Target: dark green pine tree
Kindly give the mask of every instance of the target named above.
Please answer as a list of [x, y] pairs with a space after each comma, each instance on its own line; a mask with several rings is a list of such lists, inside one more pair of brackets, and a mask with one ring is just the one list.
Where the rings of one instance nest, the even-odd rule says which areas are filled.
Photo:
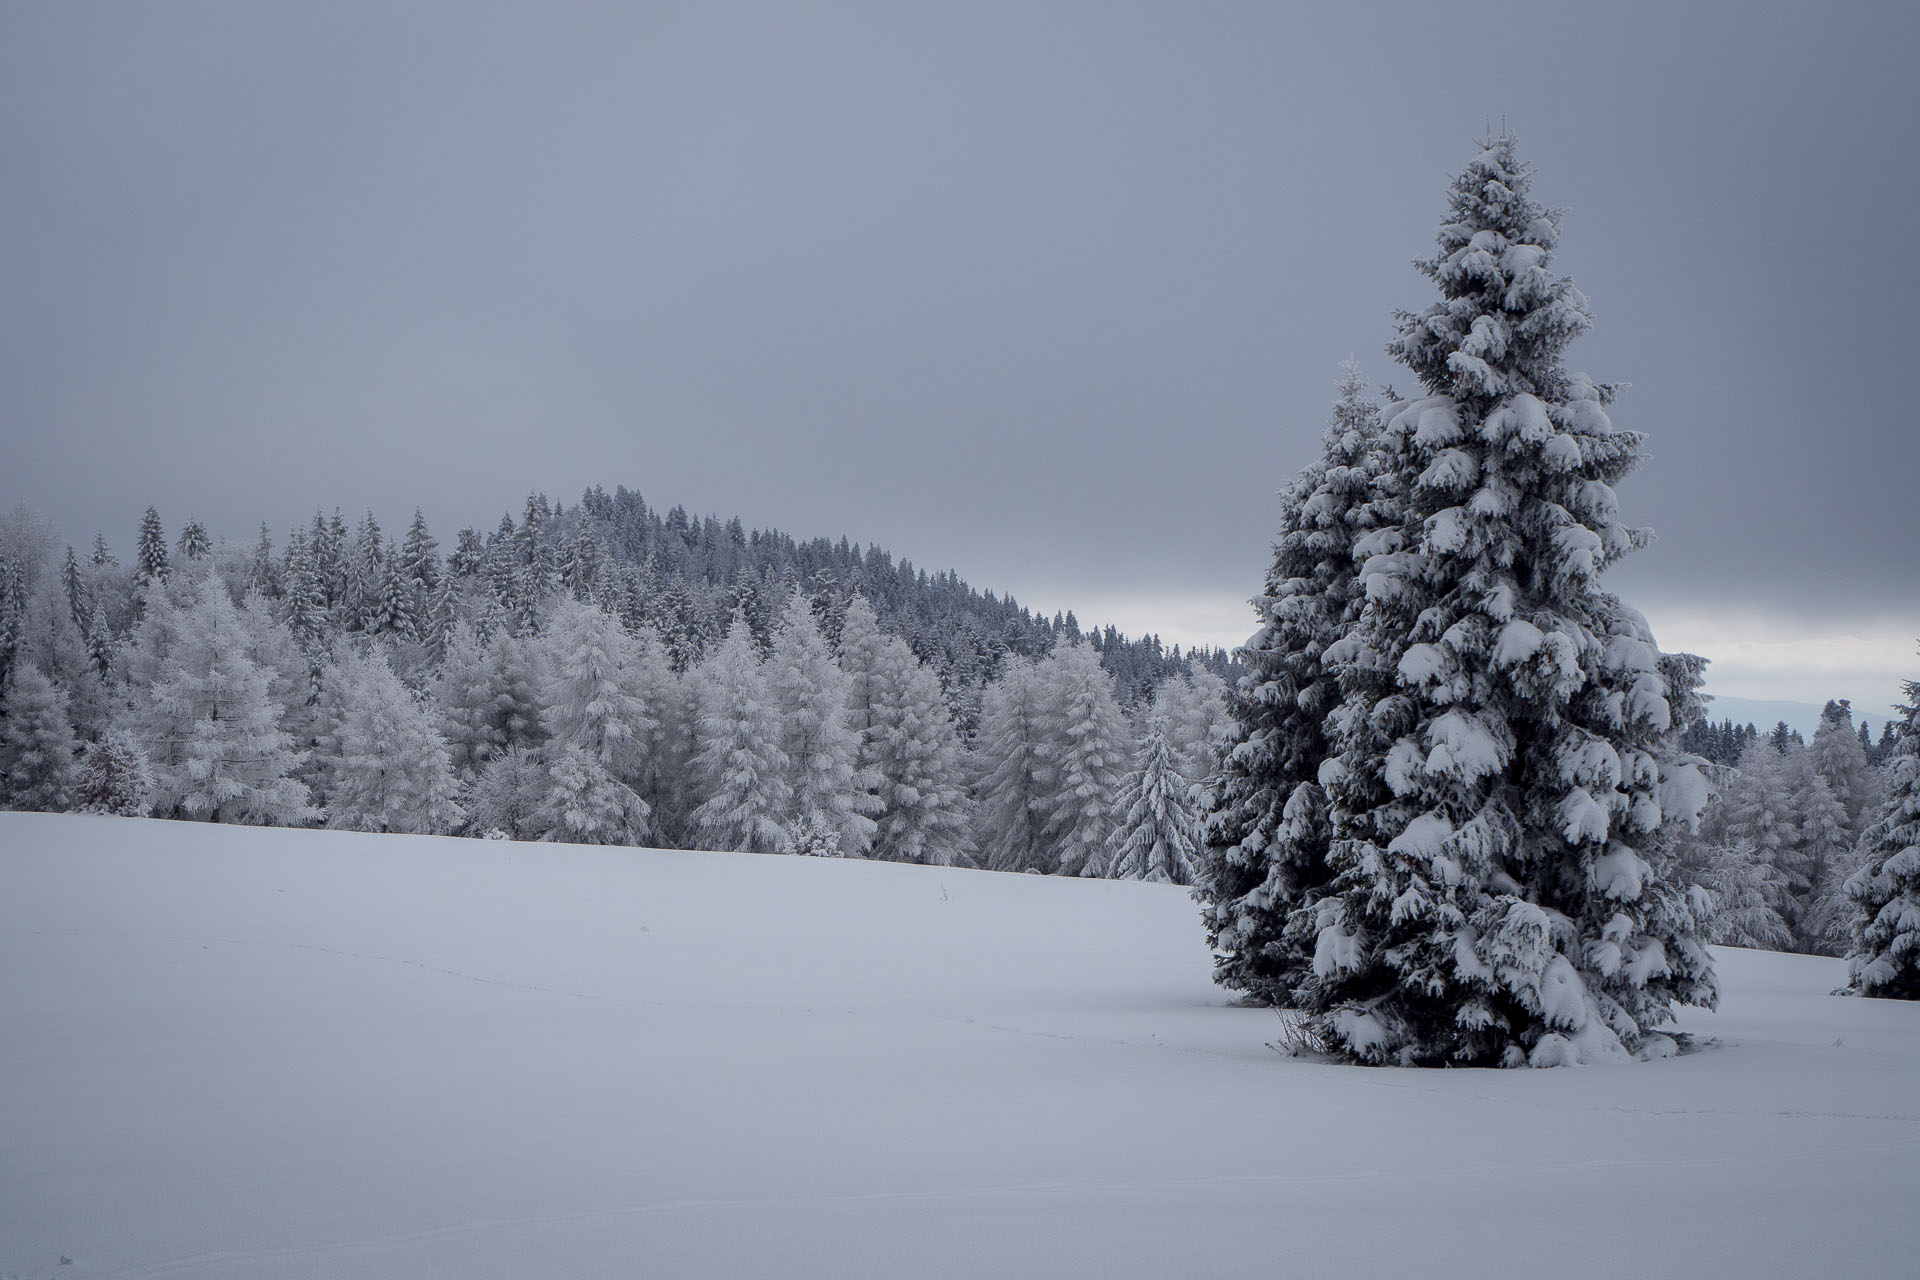
[[1321, 456], [1281, 492], [1279, 531], [1263, 592], [1254, 601], [1259, 628], [1240, 655], [1249, 670], [1227, 699], [1233, 722], [1193, 889], [1215, 951], [1215, 981], [1274, 1004], [1289, 1004], [1310, 970], [1314, 920], [1309, 907], [1327, 880], [1328, 810], [1317, 774], [1327, 751], [1324, 719], [1339, 702], [1338, 671], [1326, 652], [1354, 625], [1361, 602], [1354, 578], [1354, 543], [1381, 523], [1392, 502], [1373, 485], [1375, 441], [1380, 428], [1379, 410], [1356, 363], [1345, 364], [1331, 421], [1323, 436]]
[[1314, 1032], [1350, 1057], [1373, 1063], [1545, 1065], [1670, 1052], [1673, 1003], [1713, 1005], [1716, 985], [1696, 913], [1706, 904], [1679, 884], [1668, 827], [1698, 817], [1706, 783], [1676, 742], [1693, 699], [1687, 664], [1664, 661], [1643, 618], [1598, 584], [1601, 571], [1647, 539], [1621, 522], [1613, 486], [1640, 462], [1640, 436], [1614, 428], [1603, 407], [1611, 391], [1565, 369], [1562, 353], [1590, 324], [1585, 296], [1550, 269], [1559, 220], [1529, 197], [1530, 173], [1506, 135], [1491, 139], [1453, 184], [1435, 255], [1419, 265], [1442, 294], [1426, 311], [1402, 314], [1391, 353], [1419, 378], [1425, 396], [1387, 409], [1381, 438], [1383, 486], [1403, 503], [1397, 528], [1375, 531], [1356, 551], [1365, 606], [1340, 648], [1343, 701], [1329, 719], [1335, 757], [1320, 775], [1330, 794], [1333, 879], [1317, 907], [1311, 981], [1303, 995]]

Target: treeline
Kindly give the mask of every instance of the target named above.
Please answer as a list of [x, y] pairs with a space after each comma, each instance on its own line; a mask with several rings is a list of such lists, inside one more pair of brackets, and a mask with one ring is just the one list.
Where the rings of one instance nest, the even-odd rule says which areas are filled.
[[[1715, 764], [1734, 766], [1747, 748], [1761, 735], [1752, 722], [1740, 726], [1730, 719], [1715, 721], [1702, 717], [1689, 726], [1681, 741], [1685, 749]], [[1899, 743], [1894, 720], [1888, 719], [1876, 743], [1864, 721], [1855, 731], [1862, 750], [1870, 764], [1876, 767], [1885, 766], [1892, 758]], [[1777, 750], [1785, 754], [1792, 742], [1805, 746], [1804, 737], [1780, 720], [1767, 736]], [[1829, 700], [1823, 711], [1822, 724], [1843, 709], [1851, 720], [1850, 700]]]
[[1877, 820], [1891, 788], [1891, 772], [1901, 742], [1891, 720], [1876, 744], [1863, 726], [1855, 727], [1848, 699], [1827, 701], [1811, 744], [1782, 721], [1765, 734], [1750, 724], [1696, 722], [1684, 737], [1687, 748], [1713, 762], [1714, 795], [1695, 833], [1681, 833], [1676, 841], [1684, 876], [1714, 894], [1713, 941], [1743, 946], [1843, 956], [1849, 948], [1855, 913], [1846, 886], [1868, 853], [1867, 831]]
[[1070, 615], [1049, 621], [948, 575], [928, 575], [879, 552], [651, 513], [635, 494], [593, 491], [570, 513], [535, 498], [485, 540], [465, 529], [445, 558], [420, 516], [397, 543], [369, 515], [351, 532], [336, 514], [295, 530], [277, 554], [265, 531], [252, 547], [216, 542], [191, 521], [171, 545], [151, 508], [126, 568], [101, 538], [81, 557], [21, 512], [0, 529], [0, 762], [7, 804], [258, 823], [680, 847], [828, 853], [1054, 873], [1188, 879], [1197, 835], [1195, 809], [1224, 725], [1224, 660], [1101, 632], [1082, 636]]

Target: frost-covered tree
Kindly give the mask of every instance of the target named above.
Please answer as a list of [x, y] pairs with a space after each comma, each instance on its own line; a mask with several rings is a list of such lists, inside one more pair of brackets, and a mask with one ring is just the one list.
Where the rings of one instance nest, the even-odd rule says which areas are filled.
[[73, 807], [79, 812], [120, 816], [144, 816], [151, 810], [154, 789], [151, 771], [144, 751], [132, 732], [116, 728], [81, 750], [73, 785]]
[[0, 795], [9, 809], [32, 811], [61, 812], [72, 806], [75, 775], [75, 737], [65, 694], [34, 665], [27, 664], [14, 667], [0, 709]]
[[915, 659], [905, 643], [894, 638], [874, 723], [863, 737], [860, 774], [876, 779], [879, 804], [871, 857], [944, 866], [973, 866], [969, 845], [970, 825], [961, 748], [936, 674]]
[[548, 771], [548, 794], [535, 819], [541, 839], [576, 844], [615, 845], [640, 845], [646, 842], [649, 825], [648, 805], [627, 785], [613, 776], [595, 755], [575, 744], [558, 748]]
[[1149, 730], [1140, 750], [1139, 764], [1120, 796], [1121, 821], [1115, 831], [1108, 861], [1112, 877], [1179, 884], [1190, 884], [1200, 841], [1199, 825], [1187, 792], [1187, 780], [1179, 771], [1171, 744], [1158, 728]]
[[279, 709], [271, 698], [268, 675], [244, 654], [249, 642], [229, 595], [218, 582], [207, 582], [176, 620], [177, 633], [130, 720], [150, 758], [155, 780], [155, 815], [268, 825], [300, 825], [315, 816], [305, 785], [291, 775], [304, 759], [279, 721]]
[[859, 801], [874, 817], [876, 828], [870, 855], [877, 859], [951, 865], [969, 864], [966, 796], [958, 743], [936, 675], [922, 666], [904, 640], [883, 634], [869, 602], [858, 596], [850, 602], [842, 625], [838, 663], [848, 682], [848, 722], [861, 738], [855, 774], [872, 799]]
[[494, 724], [495, 696], [491, 663], [486, 647], [472, 626], [460, 621], [452, 630], [434, 689], [434, 704], [440, 714], [440, 731], [447, 744], [450, 766], [463, 785], [471, 784], [489, 759], [505, 748], [505, 734]]
[[107, 620], [104, 606], [96, 602], [89, 620], [86, 637], [89, 670], [103, 682], [109, 680], [113, 673], [115, 646], [113, 634]]
[[765, 668], [769, 692], [783, 728], [781, 747], [789, 765], [790, 807], [786, 822], [795, 840], [810, 840], [813, 828], [820, 825], [837, 834], [836, 856], [863, 856], [871, 846], [876, 826], [870, 812], [878, 804], [855, 775], [861, 740], [848, 723], [847, 697], [850, 681], [835, 663], [805, 596], [795, 590], [790, 597]]
[[1899, 717], [1892, 755], [1886, 766], [1885, 798], [1874, 822], [1863, 832], [1857, 846], [1857, 866], [1845, 886], [1854, 908], [1848, 957], [1851, 988], [1864, 995], [1920, 1000], [1920, 682], [1909, 681], [1904, 685], [1908, 700]]
[[1168, 742], [1177, 768], [1189, 781], [1194, 800], [1209, 799], [1206, 785], [1218, 768], [1217, 758], [1230, 740], [1233, 721], [1228, 709], [1226, 683], [1214, 672], [1201, 668], [1187, 674], [1168, 677], [1157, 690], [1152, 711]]
[[664, 671], [664, 660], [623, 629], [617, 619], [594, 606], [569, 599], [557, 608], [540, 640], [545, 651], [541, 722], [555, 748], [577, 747], [593, 758], [613, 777], [630, 785], [640, 778], [657, 726], [649, 713], [645, 691]]
[[537, 751], [521, 747], [505, 748], [485, 761], [466, 796], [467, 834], [485, 837], [497, 831], [515, 840], [536, 840], [545, 832], [542, 815], [550, 796], [549, 774]]
[[1374, 451], [1380, 429], [1379, 409], [1356, 362], [1347, 361], [1318, 459], [1281, 492], [1279, 530], [1263, 591], [1253, 602], [1260, 626], [1240, 655], [1248, 670], [1227, 700], [1229, 719], [1194, 888], [1215, 954], [1215, 981], [1271, 1003], [1288, 1004], [1309, 972], [1316, 921], [1306, 910], [1327, 882], [1330, 820], [1318, 772], [1328, 752], [1325, 720], [1341, 698], [1338, 667], [1325, 654], [1358, 620], [1362, 599], [1355, 577], [1354, 544], [1386, 520], [1392, 498], [1375, 485]]
[[1850, 842], [1845, 810], [1814, 767], [1810, 750], [1795, 741], [1781, 758], [1780, 781], [1784, 791], [1783, 802], [1794, 818], [1796, 837], [1787, 856], [1776, 865], [1785, 886], [1785, 903], [1781, 911], [1793, 936], [1793, 949], [1812, 954], [1839, 954], [1844, 951], [1847, 911], [1844, 905], [1844, 881], [1850, 870]]
[[1853, 724], [1850, 701], [1843, 699], [1827, 703], [1808, 750], [1812, 765], [1844, 810], [1849, 838], [1861, 830], [1863, 821], [1877, 809], [1879, 798], [1877, 780], [1868, 758], [1868, 752]]
[[1712, 913], [1706, 924], [1707, 939], [1712, 943], [1768, 950], [1784, 950], [1791, 942], [1791, 933], [1774, 905], [1780, 899], [1775, 884], [1776, 873], [1751, 840], [1741, 838], [1689, 842], [1683, 845], [1682, 872], [1688, 881], [1708, 891], [1712, 897]]
[[505, 629], [495, 633], [488, 646], [493, 704], [490, 720], [502, 747], [535, 747], [545, 741], [546, 733], [540, 722], [539, 673], [534, 655], [526, 640]]
[[333, 682], [337, 698], [334, 721], [325, 745], [330, 757], [326, 800], [327, 826], [340, 829], [415, 834], [448, 834], [457, 828], [465, 816], [457, 798], [458, 788], [433, 711], [410, 694], [380, 653], [346, 656], [336, 665]]
[[[1760, 860], [1782, 872], [1792, 862], [1799, 837], [1798, 824], [1789, 802], [1783, 778], [1783, 758], [1766, 737], [1758, 737], [1743, 750], [1717, 805], [1728, 838], [1752, 843]], [[1773, 878], [1776, 909], [1785, 909], [1789, 890], [1785, 880], [1778, 874]]]
[[1109, 873], [1107, 857], [1119, 816], [1117, 800], [1130, 764], [1132, 738], [1114, 696], [1113, 685], [1096, 652], [1087, 645], [1068, 645], [1057, 648], [1040, 666], [1041, 678], [1051, 686], [1049, 701], [1056, 717], [1047, 745], [1054, 786], [1048, 804], [1045, 838], [1056, 855], [1060, 874], [1098, 877]]
[[1403, 313], [1391, 351], [1418, 379], [1426, 395], [1383, 411], [1381, 487], [1401, 504], [1397, 519], [1356, 544], [1365, 603], [1355, 626], [1326, 658], [1342, 666], [1343, 702], [1329, 717], [1334, 758], [1319, 774], [1330, 795], [1332, 879], [1317, 905], [1313, 974], [1303, 994], [1313, 1030], [1344, 1053], [1367, 1063], [1549, 1065], [1669, 1052], [1673, 1003], [1714, 1004], [1713, 968], [1696, 920], [1707, 904], [1679, 883], [1663, 826], [1696, 821], [1707, 791], [1692, 758], [1677, 754], [1676, 696], [1647, 622], [1598, 584], [1605, 567], [1646, 540], [1621, 522], [1613, 486], [1639, 463], [1640, 436], [1614, 428], [1603, 407], [1610, 391], [1563, 368], [1563, 349], [1590, 326], [1585, 296], [1550, 269], [1558, 218], [1529, 198], [1530, 173], [1505, 135], [1490, 140], [1454, 183], [1436, 254], [1421, 264], [1442, 298], [1420, 313]]
[[791, 821], [787, 827], [785, 852], [798, 856], [839, 857], [847, 856], [842, 848], [840, 832], [828, 822], [820, 812], [814, 811], [806, 817]]
[[1007, 662], [999, 680], [988, 687], [983, 696], [978, 748], [974, 756], [979, 858], [983, 866], [1000, 871], [1053, 871], [1058, 864], [1044, 836], [1055, 773], [1046, 746], [1054, 718], [1048, 704], [1048, 689], [1030, 662], [1018, 658]]
[[785, 827], [791, 804], [790, 764], [780, 744], [783, 736], [779, 712], [771, 699], [751, 631], [744, 617], [736, 617], [723, 644], [700, 670], [698, 752], [691, 764], [704, 800], [691, 814], [692, 834], [698, 848], [776, 854], [786, 844]]

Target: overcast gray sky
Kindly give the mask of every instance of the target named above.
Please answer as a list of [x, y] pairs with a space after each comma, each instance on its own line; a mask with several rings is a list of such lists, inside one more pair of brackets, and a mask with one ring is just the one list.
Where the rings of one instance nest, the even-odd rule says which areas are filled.
[[1908, 388], [1916, 291], [1920, 24], [1913, 4], [723, 4], [263, 4], [7, 4], [0, 18], [0, 506], [26, 501], [79, 543], [99, 528], [124, 549], [146, 504], [237, 538], [336, 506], [400, 524], [419, 504], [444, 540], [462, 523], [486, 528], [534, 486], [569, 502], [594, 481], [804, 535], [844, 533], [1037, 605], [1184, 640], [1238, 641], [1267, 557], [1278, 486], [1314, 453], [1340, 360], [1353, 352], [1379, 382], [1412, 383], [1381, 354], [1394, 311], [1432, 298], [1408, 261], [1429, 251], [1446, 184], [1490, 119], [1515, 128], [1546, 203], [1568, 207], [1560, 264], [1592, 298], [1597, 323], [1573, 363], [1634, 385], [1614, 421], [1649, 433], [1652, 460], [1621, 489], [1624, 509], [1662, 537], [1612, 578], [1653, 620], [1664, 645], [1709, 653], [1722, 692], [1885, 704], [1920, 666], [1913, 499], [1920, 449]]

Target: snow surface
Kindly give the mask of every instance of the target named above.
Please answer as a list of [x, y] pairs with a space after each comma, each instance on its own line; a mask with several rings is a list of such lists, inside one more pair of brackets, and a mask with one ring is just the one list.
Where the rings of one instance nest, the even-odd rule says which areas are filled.
[[1685, 1024], [1718, 1044], [1652, 1064], [1510, 1072], [1362, 1069], [1278, 1055], [1276, 1014], [1233, 1006], [1213, 984], [1196, 910], [1179, 888], [831, 860], [613, 849], [0, 813], [0, 1275], [27, 1277], [717, 1277], [1487, 1275], [1516, 1266], [1566, 1276], [1906, 1276], [1920, 1255], [1920, 1006], [1828, 996], [1845, 976], [1839, 961], [1720, 949], [1724, 1007]]

